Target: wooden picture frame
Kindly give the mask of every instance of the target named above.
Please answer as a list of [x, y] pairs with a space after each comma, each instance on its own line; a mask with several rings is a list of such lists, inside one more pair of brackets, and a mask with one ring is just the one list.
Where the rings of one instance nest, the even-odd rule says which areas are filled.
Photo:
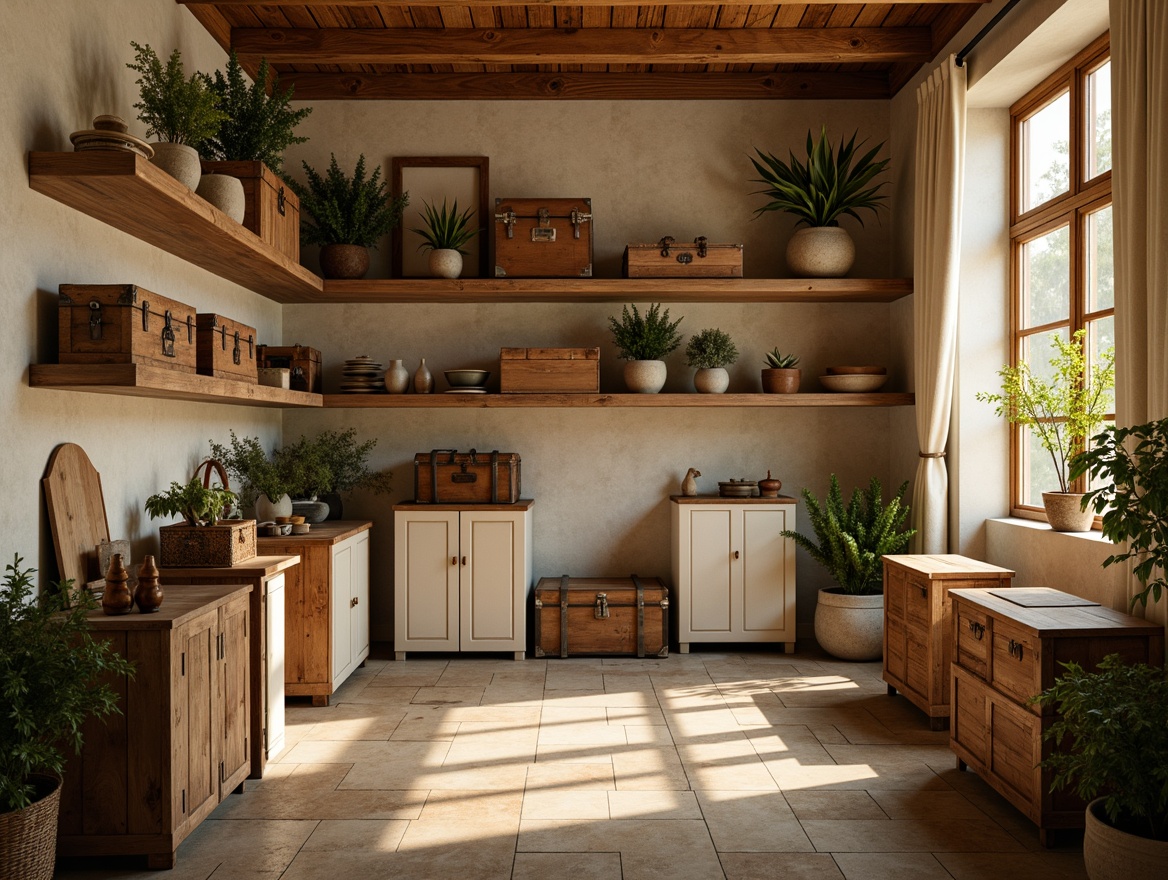
[[432, 203], [446, 198], [450, 204], [457, 199], [461, 211], [472, 204], [476, 209], [478, 233], [468, 244], [463, 277], [490, 277], [490, 251], [488, 239], [493, 223], [489, 198], [489, 158], [485, 156], [452, 156], [448, 157], [394, 157], [391, 161], [392, 193], [410, 192], [410, 204], [405, 208], [401, 222], [391, 233], [392, 260], [391, 273], [393, 278], [414, 277], [429, 277], [425, 253], [417, 250], [420, 238], [409, 230], [422, 226], [423, 200]]

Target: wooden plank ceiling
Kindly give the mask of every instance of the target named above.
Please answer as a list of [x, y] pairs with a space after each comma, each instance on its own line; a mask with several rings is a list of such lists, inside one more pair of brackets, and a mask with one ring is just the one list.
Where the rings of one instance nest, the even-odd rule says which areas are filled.
[[174, 0], [189, 9], [225, 49], [235, 49], [244, 68], [254, 75], [263, 57], [278, 71], [282, 85], [294, 85], [297, 100], [366, 99], [427, 100], [460, 99], [756, 99], [760, 98], [875, 99], [891, 97], [960, 30], [987, 0], [891, 0], [879, 3], [835, 3], [822, 0], [744, 5], [712, 5], [694, 0], [675, 0], [665, 5], [642, 5], [636, 0], [606, 0], [605, 5], [569, 5], [561, 0], [420, 0], [400, 6], [367, 0]]

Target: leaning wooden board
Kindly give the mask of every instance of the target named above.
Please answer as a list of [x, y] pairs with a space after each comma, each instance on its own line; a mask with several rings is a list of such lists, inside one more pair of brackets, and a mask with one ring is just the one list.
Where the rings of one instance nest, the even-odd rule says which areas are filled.
[[566, 575], [557, 578], [541, 578], [535, 588], [534, 653], [536, 657], [590, 655], [622, 655], [666, 657], [669, 649], [669, 590], [658, 578], [573, 578]]
[[100, 542], [110, 540], [99, 474], [82, 448], [78, 444], [66, 443], [57, 447], [52, 453], [42, 481], [60, 579], [71, 579], [79, 586], [100, 577], [97, 546]]

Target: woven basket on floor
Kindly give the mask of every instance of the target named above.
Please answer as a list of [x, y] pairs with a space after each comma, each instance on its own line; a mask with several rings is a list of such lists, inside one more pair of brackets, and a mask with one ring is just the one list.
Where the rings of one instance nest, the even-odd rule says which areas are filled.
[[61, 780], [57, 777], [35, 774], [33, 780], [39, 794], [52, 787], [48, 794], [24, 809], [0, 814], [0, 880], [52, 880], [55, 864], [56, 842], [61, 786]]

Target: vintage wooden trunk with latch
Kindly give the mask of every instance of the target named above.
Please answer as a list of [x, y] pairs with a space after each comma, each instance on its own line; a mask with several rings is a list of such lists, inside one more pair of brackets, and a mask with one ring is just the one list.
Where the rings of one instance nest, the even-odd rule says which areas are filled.
[[255, 328], [212, 313], [199, 313], [196, 317], [197, 370], [200, 374], [258, 384]]
[[669, 590], [659, 578], [573, 578], [566, 576], [541, 578], [535, 587], [534, 640], [534, 657], [590, 655], [630, 655], [640, 657], [667, 657], [669, 648]]
[[655, 244], [631, 244], [625, 247], [623, 262], [623, 275], [628, 278], [693, 277], [716, 277], [743, 278], [743, 244], [709, 244], [705, 236], [700, 236], [692, 243], [679, 243], [671, 236], [665, 236]]
[[451, 449], [437, 449], [429, 452], [416, 454], [414, 462], [415, 501], [419, 503], [495, 503], [512, 504], [520, 499], [520, 456], [515, 453], [480, 453], [473, 449], [463, 454]]
[[193, 307], [134, 285], [62, 284], [59, 288], [59, 362], [66, 364], [135, 364], [167, 368], [192, 373], [196, 372], [196, 313]]
[[289, 346], [259, 345], [257, 351], [257, 367], [274, 368], [288, 368], [290, 372], [290, 389], [314, 393], [322, 393], [322, 359], [320, 350], [310, 347], [297, 344]]
[[300, 210], [298, 197], [294, 191], [261, 161], [202, 161], [203, 174], [218, 173], [239, 178], [244, 188], [245, 212], [242, 225], [268, 244], [280, 251], [294, 264], [299, 262], [300, 250]]
[[526, 198], [522, 199], [495, 199], [494, 277], [593, 277], [593, 240], [591, 199], [586, 198]]

